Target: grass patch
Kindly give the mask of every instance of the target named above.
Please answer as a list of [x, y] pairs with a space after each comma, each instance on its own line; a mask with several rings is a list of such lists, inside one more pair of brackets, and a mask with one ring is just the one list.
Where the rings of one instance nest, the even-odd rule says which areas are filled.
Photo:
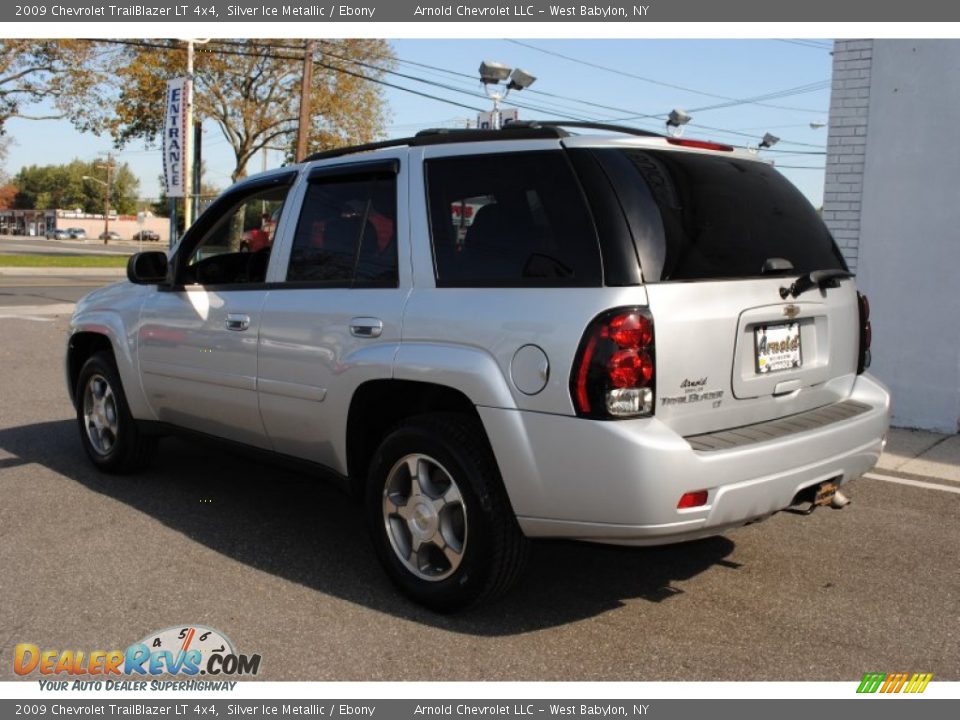
[[77, 267], [110, 268], [126, 267], [128, 260], [128, 256], [84, 255], [28, 255], [0, 254], [0, 267]]

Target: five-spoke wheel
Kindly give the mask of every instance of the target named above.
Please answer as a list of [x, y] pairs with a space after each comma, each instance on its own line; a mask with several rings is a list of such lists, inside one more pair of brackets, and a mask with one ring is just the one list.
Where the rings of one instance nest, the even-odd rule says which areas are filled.
[[450, 611], [501, 594], [514, 582], [524, 562], [526, 545], [509, 502], [493, 454], [478, 419], [464, 413], [432, 413], [409, 418], [386, 435], [374, 455], [368, 473], [366, 493], [367, 518], [377, 554], [394, 583], [414, 600], [439, 611]]
[[390, 471], [383, 492], [383, 518], [391, 546], [398, 557], [414, 575], [428, 581], [438, 581], [449, 577], [461, 564], [466, 546], [468, 534], [467, 516], [462, 495], [450, 473], [435, 459], [424, 454], [410, 454], [398, 460]]

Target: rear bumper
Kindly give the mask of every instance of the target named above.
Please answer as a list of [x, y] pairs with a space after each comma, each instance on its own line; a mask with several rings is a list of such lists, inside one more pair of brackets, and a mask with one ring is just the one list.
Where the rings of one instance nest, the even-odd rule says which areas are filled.
[[[593, 421], [570, 417], [478, 407], [490, 438], [513, 506], [523, 531], [531, 537], [558, 537], [627, 544], [665, 544], [707, 536], [766, 517], [789, 506], [800, 490], [832, 478], [844, 483], [872, 469], [879, 457], [889, 422], [889, 394], [882, 384], [866, 374], [857, 378], [850, 398], [870, 407], [851, 419], [771, 440], [725, 450], [697, 453], [689, 442], [655, 418], [614, 422]], [[707, 506], [678, 510], [677, 504], [682, 493], [707, 489]]]

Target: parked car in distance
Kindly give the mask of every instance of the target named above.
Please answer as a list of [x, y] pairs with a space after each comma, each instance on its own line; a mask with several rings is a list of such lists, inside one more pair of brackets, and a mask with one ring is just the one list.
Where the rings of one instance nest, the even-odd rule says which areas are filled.
[[150, 230], [141, 230], [134, 234], [131, 239], [137, 242], [157, 242], [161, 239], [157, 232]]
[[[147, 464], [164, 434], [183, 433], [218, 438], [262, 457], [296, 461], [314, 477], [332, 477], [364, 503], [363, 515], [384, 570], [402, 593], [443, 612], [503, 594], [520, 574], [529, 538], [559, 538], [634, 546], [675, 543], [724, 533], [789, 508], [831, 507], [840, 486], [870, 470], [880, 458], [889, 422], [890, 394], [870, 373], [870, 310], [833, 238], [809, 201], [774, 166], [744, 148], [623, 128], [613, 137], [608, 124], [512, 123], [502, 130], [425, 131], [413, 137], [318, 153], [302, 163], [247, 178], [223, 193], [188, 229], [174, 252], [137, 252], [126, 266], [129, 282], [97, 290], [76, 304], [67, 349], [67, 381], [85, 454], [102, 472], [130, 472]], [[797, 531], [790, 551], [798, 556], [821, 547]]]
[[60, 240], [68, 238], [69, 234], [68, 230], [60, 228], [57, 228], [52, 230], [48, 230], [46, 234], [46, 238], [49, 239]]
[[66, 230], [67, 236], [71, 239], [86, 239], [87, 237], [86, 231], [82, 228], [67, 228]]
[[118, 241], [122, 239], [118, 232], [112, 231], [102, 232], [98, 237], [98, 239], [103, 240], [105, 243], [109, 241]]

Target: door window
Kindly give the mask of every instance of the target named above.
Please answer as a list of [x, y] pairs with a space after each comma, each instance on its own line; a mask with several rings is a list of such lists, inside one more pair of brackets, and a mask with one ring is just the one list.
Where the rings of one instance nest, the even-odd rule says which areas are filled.
[[[261, 283], [265, 281], [271, 251], [279, 217], [289, 189], [285, 186], [258, 190], [228, 205], [216, 217], [202, 219], [210, 225], [191, 252], [181, 271], [183, 284], [211, 285]], [[208, 212], [217, 212], [216, 204]]]
[[392, 173], [339, 178], [321, 177], [311, 181], [306, 192], [293, 243], [286, 279], [291, 283], [312, 283], [332, 287], [397, 287], [398, 273], [396, 206], [396, 176]]

